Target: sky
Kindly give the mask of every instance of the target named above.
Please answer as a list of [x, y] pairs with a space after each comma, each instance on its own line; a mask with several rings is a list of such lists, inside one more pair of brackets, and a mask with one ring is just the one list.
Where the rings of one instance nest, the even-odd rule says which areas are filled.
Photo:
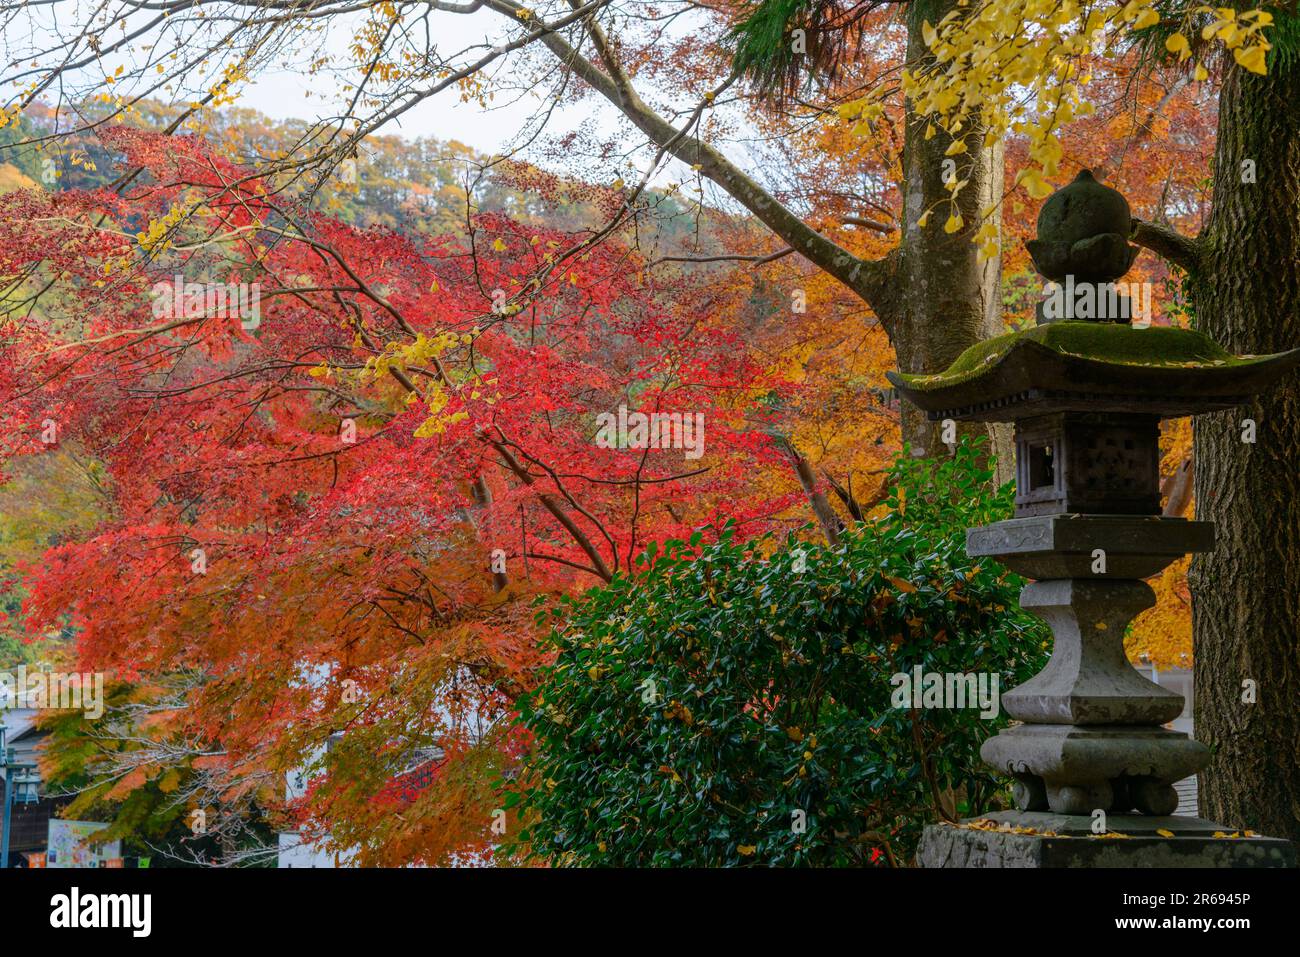
[[[427, 99], [379, 133], [407, 138], [433, 137], [443, 140], [455, 139], [486, 154], [501, 152], [537, 108], [540, 99], [531, 97], [485, 111], [477, 103], [462, 103], [454, 88]], [[318, 95], [328, 78], [306, 76], [302, 70], [281, 70], [260, 76], [244, 90], [239, 105], [255, 109], [277, 120], [292, 118], [310, 119], [319, 114], [322, 101]], [[488, 32], [496, 17], [444, 15], [438, 19], [440, 49], [459, 50], [476, 43], [498, 43], [504, 34]], [[560, 117], [561, 126], [598, 115], [594, 104], [588, 104], [579, 110], [570, 109]], [[333, 30], [325, 48], [337, 55], [344, 54], [348, 35], [344, 30]], [[612, 129], [613, 115], [605, 119]]]
[[[258, 74], [240, 86], [239, 106], [251, 107], [277, 120], [336, 115], [344, 81], [325, 71], [309, 77], [305, 62], [321, 53], [348, 63], [348, 48], [363, 20], [358, 13], [330, 17], [327, 28], [303, 37], [277, 56], [278, 67]], [[425, 136], [457, 140], [488, 153], [499, 151], [536, 110], [541, 98], [529, 96], [485, 111], [477, 104], [460, 102], [455, 88], [429, 98], [380, 132], [410, 138]], [[12, 75], [40, 63], [42, 67], [54, 65], [98, 10], [115, 7], [111, 0], [60, 0], [56, 3], [29, 6], [16, 15], [8, 11], [0, 37], [0, 58], [5, 74]], [[67, 72], [60, 87], [66, 96], [86, 91], [134, 92], [159, 80], [152, 69], [159, 50], [172, 50], [176, 35], [156, 28], [132, 42], [129, 49], [107, 54], [81, 70]], [[481, 45], [470, 58], [518, 33], [497, 14], [481, 11], [471, 15], [435, 13], [429, 18], [438, 52], [446, 56]], [[115, 21], [101, 42], [106, 46], [116, 40], [118, 23], [124, 24], [123, 35], [142, 26], [154, 15], [137, 11]], [[560, 120], [574, 123], [593, 118], [594, 104], [589, 105]], [[513, 53], [497, 61], [497, 67], [509, 80], [515, 59]], [[115, 86], [102, 82], [122, 64], [127, 72]], [[204, 90], [211, 84], [213, 73], [195, 74]], [[30, 77], [4, 92], [6, 97], [17, 96]], [[182, 103], [191, 99], [193, 90], [171, 94]], [[211, 24], [205, 41], [220, 33], [221, 28]], [[187, 38], [187, 56], [201, 46]], [[132, 77], [145, 64], [141, 81]], [[85, 55], [85, 44], [77, 44], [79, 55]], [[159, 91], [153, 98], [169, 99]], [[356, 79], [355, 68], [347, 79]]]
[[[476, 102], [463, 102], [455, 86], [426, 99], [380, 129], [379, 135], [458, 141], [487, 156], [506, 152], [545, 104], [543, 97], [550, 87], [529, 91], [526, 61], [516, 52], [501, 57], [489, 69], [496, 97], [488, 108]], [[363, 21], [360, 13], [322, 19], [314, 31], [302, 36], [238, 86], [237, 106], [252, 108], [275, 120], [337, 117], [349, 95], [342, 86], [358, 77], [354, 66], [339, 74], [327, 70], [309, 74], [306, 63], [323, 53], [342, 65], [354, 62], [348, 51]], [[597, 181], [638, 180], [653, 151], [612, 106], [593, 94], [576, 103], [565, 102], [552, 111], [545, 129], [550, 141], [580, 128], [597, 141], [621, 139], [625, 147], [640, 147], [635, 171], [627, 170], [620, 162], [599, 160], [572, 153], [563, 159], [568, 173]], [[28, 60], [38, 56], [44, 65], [54, 62], [48, 51], [76, 38], [81, 28], [105, 0], [60, 0], [56, 5], [28, 7], [19, 17], [6, 21], [0, 51], [7, 72], [25, 69]], [[164, 26], [131, 43], [130, 50], [108, 53], [72, 77], [65, 92], [75, 99], [72, 88], [137, 96], [141, 89], [166, 82], [155, 74], [155, 66], [176, 41], [171, 27]], [[487, 49], [519, 35], [518, 28], [488, 10], [468, 15], [435, 12], [427, 20], [439, 53], [465, 63], [480, 57]], [[150, 97], [188, 102], [210, 88], [222, 63], [218, 61], [203, 73], [192, 74], [189, 89], [164, 95], [161, 90], [149, 92]], [[656, 187], [698, 179], [689, 169], [670, 159], [662, 164], [650, 181]], [[186, 57], [222, 33], [219, 15], [205, 22], [206, 40], [196, 41], [184, 27]], [[761, 167], [743, 143], [719, 144], [729, 156], [761, 175]], [[122, 33], [134, 32], [151, 14], [136, 12], [113, 22], [104, 42], [111, 42], [122, 23]], [[677, 100], [679, 106], [694, 105], [664, 93], [680, 92], [648, 89], [641, 83], [645, 98]], [[554, 169], [554, 157], [539, 160], [537, 148], [521, 155]], [[677, 34], [692, 28], [685, 16], [668, 28]], [[711, 202], [726, 205], [726, 198], [705, 187]], [[107, 83], [120, 65], [126, 70], [119, 82]], [[741, 130], [749, 128], [742, 116], [731, 117]], [[548, 55], [539, 51], [548, 71], [555, 67]]]

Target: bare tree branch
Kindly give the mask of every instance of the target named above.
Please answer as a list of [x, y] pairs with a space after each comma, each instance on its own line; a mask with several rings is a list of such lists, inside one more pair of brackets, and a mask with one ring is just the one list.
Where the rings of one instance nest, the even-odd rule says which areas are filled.
[[1151, 250], [1166, 260], [1178, 266], [1190, 274], [1196, 274], [1201, 269], [1201, 246], [1198, 239], [1185, 236], [1168, 226], [1148, 222], [1134, 218], [1131, 240], [1136, 244]]

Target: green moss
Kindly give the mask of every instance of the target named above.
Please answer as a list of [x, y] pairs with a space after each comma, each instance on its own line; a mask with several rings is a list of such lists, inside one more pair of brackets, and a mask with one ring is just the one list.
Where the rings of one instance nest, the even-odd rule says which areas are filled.
[[1168, 327], [1135, 328], [1124, 324], [1077, 321], [1064, 321], [1013, 332], [978, 343], [961, 354], [947, 370], [939, 374], [899, 376], [912, 388], [928, 390], [953, 386], [973, 379], [994, 366], [1018, 344], [1032, 342], [1063, 355], [1075, 356], [1113, 365], [1159, 367], [1222, 367], [1251, 364], [1257, 357], [1237, 357], [1200, 332]]

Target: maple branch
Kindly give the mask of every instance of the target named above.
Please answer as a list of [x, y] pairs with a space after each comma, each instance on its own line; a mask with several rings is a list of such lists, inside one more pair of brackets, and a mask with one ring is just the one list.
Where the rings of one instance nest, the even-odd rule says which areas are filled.
[[[549, 475], [556, 488], [571, 507], [587, 519], [599, 530], [612, 550], [614, 568], [617, 568], [619, 561], [619, 550], [615, 541], [598, 518], [589, 511], [574, 497], [556, 470], [544, 462], [529, 453], [518, 444], [508, 439], [498, 426], [506, 444], [518, 450], [526, 460], [540, 468]], [[639, 482], [633, 484], [639, 486]]]
[[827, 471], [823, 469], [823, 476], [854, 519], [861, 522], [866, 520], [866, 515], [877, 505], [888, 497], [889, 487], [888, 482], [883, 482], [877, 492], [864, 502], [858, 500], [852, 489], [852, 475], [849, 476], [847, 486], [839, 482]]
[[1199, 239], [1185, 236], [1171, 227], [1133, 218], [1132, 242], [1151, 250], [1169, 262], [1181, 268], [1190, 274], [1195, 274], [1201, 270], [1201, 244]]
[[266, 232], [275, 234], [290, 240], [300, 242], [327, 256], [339, 266], [356, 285], [356, 290], [391, 315], [401, 329], [414, 340], [418, 333], [409, 323], [403, 314], [390, 303], [388, 299], [378, 293], [356, 273], [350, 262], [331, 245], [321, 240], [314, 239], [302, 232], [296, 234], [283, 230], [263, 226]]
[[791, 459], [797, 476], [818, 522], [831, 546], [839, 546], [844, 525], [832, 508], [824, 493], [818, 488], [816, 476], [807, 460], [803, 457], [788, 439], [780, 438], [779, 443]]
[[842, 218], [842, 223], [846, 225], [850, 225], [871, 230], [883, 234], [887, 235], [895, 231], [898, 227], [892, 224], [857, 216], [846, 216]]
[[781, 259], [795, 251], [791, 246], [771, 254], [761, 255], [722, 255], [702, 257], [678, 256], [666, 256], [655, 260], [648, 264], [648, 268], [667, 262], [711, 263], [729, 261], [750, 263], [755, 266], [762, 265]]
[[525, 557], [553, 562], [581, 571], [590, 573], [593, 570], [589, 567], [562, 557], [550, 555], [534, 551], [527, 551], [523, 553]]
[[[592, 573], [606, 582], [611, 581], [613, 576], [603, 557], [587, 535], [581, 530], [556, 497], [552, 493], [542, 492], [537, 495], [542, 504], [561, 524], [591, 561], [592, 567], [582, 569]], [[536, 478], [518, 459], [504, 442], [484, 434], [480, 437], [486, 442], [499, 454], [506, 465], [524, 484], [531, 487], [535, 484]]]
[[709, 472], [711, 467], [707, 466], [685, 472], [654, 478], [637, 477], [632, 479], [608, 479], [595, 477], [580, 473], [554, 473], [562, 478], [576, 478], [591, 484], [618, 486], [634, 486], [664, 484], [678, 481]]
[[[427, 640], [414, 630], [404, 625], [386, 608], [375, 599], [367, 603], [382, 613], [388, 620], [391, 626], [415, 640], [418, 644], [425, 645]], [[403, 600], [413, 600], [413, 596], [400, 592], [395, 589], [389, 589], [401, 595]]]
[[[475, 478], [471, 487], [471, 494], [477, 511], [483, 510], [492, 504], [493, 499], [492, 491], [484, 475], [480, 473]], [[495, 592], [502, 592], [509, 584], [509, 579], [506, 573], [502, 571], [497, 571], [490, 566]], [[471, 514], [471, 521], [478, 527]]]
[[[1150, 108], [1141, 120], [1134, 119], [1135, 131], [1125, 142], [1124, 149], [1119, 158], [1121, 166], [1125, 156], [1137, 146], [1152, 138], [1154, 131], [1155, 122], [1165, 108], [1191, 81], [1191, 74], [1182, 74], [1176, 78], [1162, 98]], [[1093, 172], [1099, 181], [1110, 180], [1112, 173], [1112, 164], [1108, 161], [1093, 166]], [[1138, 104], [1135, 100], [1132, 111], [1136, 113]]]
[[865, 521], [865, 514], [860, 504], [857, 500], [851, 489], [840, 483], [827, 471], [823, 468], [822, 473], [827, 482], [855, 521], [860, 522]]
[[74, 348], [98, 344], [126, 336], [140, 336], [128, 345], [136, 345], [150, 338], [178, 328], [206, 321], [208, 317], [201, 316], [193, 318], [181, 319], [156, 326], [124, 329], [115, 331], [95, 338], [77, 340], [65, 343], [37, 353], [38, 357], [48, 355]]

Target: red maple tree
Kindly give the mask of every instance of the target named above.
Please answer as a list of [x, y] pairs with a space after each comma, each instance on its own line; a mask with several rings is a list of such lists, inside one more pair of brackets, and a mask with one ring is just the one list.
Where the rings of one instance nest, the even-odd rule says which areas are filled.
[[[74, 625], [80, 667], [136, 683], [130, 729], [156, 745], [131, 749], [110, 796], [153, 784], [178, 800], [234, 818], [253, 804], [358, 854], [359, 863], [445, 862], [490, 843], [495, 780], [521, 748], [502, 721], [536, 661], [532, 599], [627, 573], [644, 545], [728, 517], [757, 532], [796, 500], [797, 492], [754, 493], [753, 470], [782, 461], [764, 414], [795, 388], [766, 372], [744, 340], [698, 305], [711, 291], [685, 274], [655, 280], [620, 237], [565, 233], [490, 215], [474, 216], [468, 238], [430, 238], [349, 226], [286, 200], [251, 171], [226, 162], [198, 139], [121, 129], [104, 134], [125, 170], [113, 190], [11, 193], [0, 199], [0, 274], [9, 278], [9, 316], [0, 356], [6, 463], [71, 447], [103, 465], [101, 523], [74, 532], [27, 572], [29, 628]], [[597, 440], [597, 416], [620, 409], [704, 417], [702, 449], [623, 447]], [[314, 778], [304, 797], [286, 802], [283, 775], [304, 766]]]

